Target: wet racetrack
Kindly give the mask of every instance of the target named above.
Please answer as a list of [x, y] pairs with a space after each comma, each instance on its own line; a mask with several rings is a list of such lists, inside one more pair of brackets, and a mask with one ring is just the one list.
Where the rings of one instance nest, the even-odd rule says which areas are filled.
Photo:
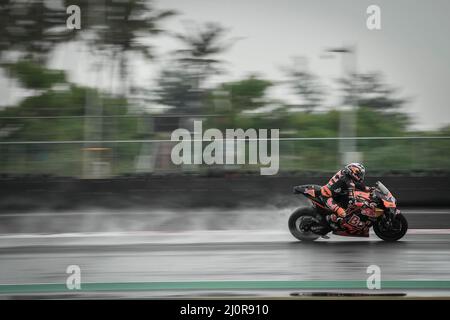
[[[367, 267], [374, 264], [380, 267], [383, 281], [422, 280], [450, 281], [450, 232], [446, 228], [433, 229], [412, 229], [406, 237], [397, 243], [386, 243], [376, 238], [373, 233], [369, 239], [333, 237], [327, 240], [323, 239], [310, 243], [297, 242], [286, 230], [237, 230], [166, 232], [115, 232], [76, 234], [24, 235], [0, 235], [0, 285], [65, 283], [67, 277], [66, 268], [70, 265], [78, 265], [82, 272], [82, 281], [88, 283], [129, 283], [207, 281], [310, 281], [367, 280]], [[147, 292], [148, 296], [167, 296], [175, 292], [168, 290]], [[8, 292], [2, 292], [3, 297], [8, 296]], [[124, 293], [125, 297], [133, 295]]]

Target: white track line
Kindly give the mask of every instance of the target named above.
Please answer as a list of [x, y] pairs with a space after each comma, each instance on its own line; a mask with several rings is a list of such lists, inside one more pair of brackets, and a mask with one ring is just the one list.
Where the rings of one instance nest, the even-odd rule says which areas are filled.
[[[162, 237], [167, 238], [174, 237], [178, 238], [189, 237], [203, 237], [211, 235], [218, 236], [226, 236], [232, 238], [237, 237], [251, 240], [252, 237], [260, 237], [264, 236], [265, 241], [270, 241], [272, 236], [281, 236], [286, 235], [291, 236], [288, 232], [284, 231], [264, 230], [200, 230], [196, 231], [169, 232], [147, 231], [110, 232], [65, 233], [45, 234], [6, 234], [0, 235], [0, 240], [5, 239], [40, 239], [63, 238], [101, 238], [110, 237], [114, 238], [129, 237]], [[420, 235], [450, 235], [450, 229], [409, 229], [407, 234]], [[338, 237], [342, 239], [347, 237]], [[365, 238], [356, 238], [360, 240]]]

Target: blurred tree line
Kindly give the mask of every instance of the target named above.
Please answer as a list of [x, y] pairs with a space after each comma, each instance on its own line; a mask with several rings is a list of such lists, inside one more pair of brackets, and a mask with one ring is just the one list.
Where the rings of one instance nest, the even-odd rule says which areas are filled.
[[[0, 141], [25, 141], [122, 140], [167, 137], [167, 133], [155, 132], [146, 126], [146, 110], [132, 100], [133, 93], [147, 95], [146, 105], [159, 104], [168, 107], [166, 113], [179, 115], [183, 119], [194, 119], [200, 114], [212, 114], [204, 121], [204, 127], [224, 128], [279, 128], [281, 137], [330, 138], [339, 136], [340, 107], [328, 106], [324, 103], [327, 92], [316, 75], [294, 63], [285, 69], [285, 79], [282, 83], [253, 74], [238, 80], [212, 85], [212, 79], [226, 71], [226, 63], [221, 57], [240, 40], [230, 37], [226, 28], [216, 23], [186, 23], [184, 33], [176, 33], [164, 28], [167, 21], [180, 15], [175, 11], [158, 9], [153, 1], [137, 0], [120, 1], [108, 0], [101, 2], [84, 0], [56, 1], [50, 6], [48, 1], [26, 1], [0, 0], [0, 64], [3, 76], [18, 84], [28, 92], [27, 96], [16, 104], [0, 109]], [[381, 72], [354, 74], [347, 78], [338, 80], [343, 104], [356, 104], [357, 137], [449, 136], [449, 127], [431, 132], [414, 132], [409, 129], [412, 120], [402, 111], [408, 100], [398, 97], [397, 90], [384, 82]], [[374, 140], [370, 141], [358, 141], [358, 148], [368, 166], [381, 170], [385, 168], [396, 170], [449, 169], [449, 141]], [[94, 58], [100, 58], [99, 70], [110, 70], [112, 76], [119, 73], [122, 91], [117, 93], [101, 91], [97, 88], [78, 85], [70, 81], [65, 71], [49, 69], [48, 65], [55, 48], [71, 42], [82, 44], [88, 48]], [[50, 160], [61, 165], [56, 172], [76, 175], [79, 171], [80, 151], [72, 145], [33, 145], [29, 146], [1, 145], [0, 171], [34, 172], [25, 159]], [[280, 147], [282, 158], [281, 168], [308, 170], [333, 170], [338, 162], [337, 142], [333, 140], [317, 141], [295, 141], [281, 142]], [[170, 54], [170, 59], [161, 69], [154, 84], [131, 85], [130, 78], [134, 72], [131, 61], [138, 57], [149, 64], [154, 62], [157, 50], [146, 40], [155, 39], [162, 35], [168, 36], [179, 41], [179, 48]], [[137, 144], [114, 145], [114, 156], [120, 163], [116, 173], [131, 172], [140, 148]], [[82, 30], [66, 29], [66, 7], [75, 4], [82, 9]], [[269, 91], [280, 85], [287, 86], [300, 102], [295, 104], [270, 97]], [[36, 172], [44, 172], [46, 167], [36, 168]]]

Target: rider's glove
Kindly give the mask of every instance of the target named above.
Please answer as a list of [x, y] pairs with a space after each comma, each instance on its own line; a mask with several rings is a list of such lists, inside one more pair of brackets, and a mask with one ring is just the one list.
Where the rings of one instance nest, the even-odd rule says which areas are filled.
[[332, 214], [329, 216], [331, 221], [338, 224], [342, 223], [343, 219], [344, 218], [342, 218], [337, 215], [333, 213], [334, 214]]

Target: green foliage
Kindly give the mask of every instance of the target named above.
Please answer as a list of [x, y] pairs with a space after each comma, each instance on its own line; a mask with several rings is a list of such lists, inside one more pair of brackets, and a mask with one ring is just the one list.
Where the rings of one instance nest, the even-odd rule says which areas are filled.
[[24, 60], [13, 64], [5, 64], [6, 69], [9, 70], [10, 74], [16, 78], [25, 88], [32, 89], [48, 89], [57, 84], [66, 82], [65, 72], [58, 70], [50, 70], [40, 65], [28, 60]]
[[67, 16], [65, 10], [48, 6], [47, 1], [40, 0], [28, 1], [2, 0], [0, 7], [0, 59], [2, 52], [10, 51], [20, 51], [23, 57], [30, 58], [36, 61], [44, 61], [48, 54], [54, 49], [57, 44], [69, 41], [75, 38], [77, 32], [65, 28]]
[[[121, 140], [151, 138], [151, 134], [142, 130], [143, 119], [128, 117], [128, 103], [127, 99], [106, 95], [93, 88], [82, 87], [69, 82], [64, 71], [46, 69], [45, 62], [56, 45], [73, 40], [83, 40], [94, 53], [100, 53], [112, 63], [118, 64], [120, 74], [124, 80], [129, 72], [128, 61], [137, 54], [149, 59], [154, 57], [154, 48], [141, 40], [165, 32], [161, 27], [165, 19], [176, 14], [170, 10], [157, 10], [151, 1], [140, 0], [120, 1], [107, 0], [103, 3], [85, 0], [62, 1], [63, 7], [74, 4], [80, 6], [83, 14], [82, 30], [74, 31], [64, 28], [67, 16], [65, 10], [47, 7], [45, 1], [17, 1], [5, 0], [0, 5], [0, 62], [9, 52], [15, 52], [18, 62], [1, 64], [31, 94], [16, 105], [0, 110], [0, 140], [5, 141], [65, 141], [89, 139], [96, 140]], [[339, 136], [340, 111], [318, 112], [324, 93], [317, 77], [311, 73], [291, 68], [287, 73], [289, 86], [303, 101], [301, 112], [293, 112], [285, 101], [275, 102], [280, 107], [269, 112], [261, 112], [271, 102], [266, 95], [267, 91], [277, 84], [273, 81], [252, 76], [236, 81], [225, 83], [211, 90], [206, 89], [207, 80], [221, 71], [220, 54], [226, 51], [234, 41], [226, 40], [227, 29], [211, 22], [203, 25], [192, 24], [181, 34], [174, 35], [183, 46], [175, 52], [173, 63], [161, 72], [156, 91], [159, 103], [169, 105], [184, 114], [210, 112], [221, 116], [207, 118], [203, 128], [213, 127], [223, 130], [229, 128], [280, 129], [281, 138], [334, 138]], [[396, 97], [396, 90], [386, 84], [379, 73], [355, 74], [341, 81], [345, 102], [357, 106], [357, 137], [378, 137], [382, 136], [401, 137], [412, 135], [449, 137], [450, 125], [435, 132], [413, 132], [408, 129], [409, 117], [397, 110], [407, 101]], [[430, 170], [450, 168], [449, 139], [429, 140], [400, 140], [358, 140], [357, 148], [362, 154], [364, 163], [372, 170]], [[0, 145], [0, 172], [54, 173], [65, 175], [79, 175], [84, 151], [80, 145], [53, 145], [26, 144], [22, 145]], [[339, 143], [335, 140], [305, 140], [296, 141], [280, 141], [281, 170], [333, 170], [339, 167]], [[141, 149], [141, 144], [107, 144], [112, 151], [113, 172], [117, 174], [134, 170], [134, 162]], [[215, 91], [225, 92], [228, 105], [221, 109], [216, 103]], [[91, 130], [101, 129], [89, 136], [86, 123], [94, 123]]]
[[263, 106], [265, 101], [263, 99], [265, 95], [266, 90], [271, 86], [272, 86], [272, 82], [263, 79], [259, 79], [254, 76], [235, 82], [231, 82], [223, 84], [221, 89], [225, 90], [229, 93], [232, 107], [235, 112], [246, 110], [252, 110], [257, 108]]
[[396, 89], [390, 86], [383, 81], [382, 73], [372, 72], [373, 73], [354, 74], [349, 77], [339, 80], [344, 96], [344, 103], [368, 108], [381, 111], [391, 110], [395, 110], [402, 106], [407, 101], [404, 99], [396, 97]]
[[156, 93], [158, 97], [157, 101], [162, 104], [176, 108], [176, 112], [189, 112], [189, 106], [199, 97], [194, 93], [193, 86], [194, 76], [188, 70], [177, 64], [163, 70], [157, 80], [157, 86]]
[[397, 112], [382, 112], [366, 107], [360, 107], [357, 111], [357, 135], [369, 137], [378, 136], [402, 136], [407, 134], [408, 125], [410, 124], [410, 120], [405, 114]]

